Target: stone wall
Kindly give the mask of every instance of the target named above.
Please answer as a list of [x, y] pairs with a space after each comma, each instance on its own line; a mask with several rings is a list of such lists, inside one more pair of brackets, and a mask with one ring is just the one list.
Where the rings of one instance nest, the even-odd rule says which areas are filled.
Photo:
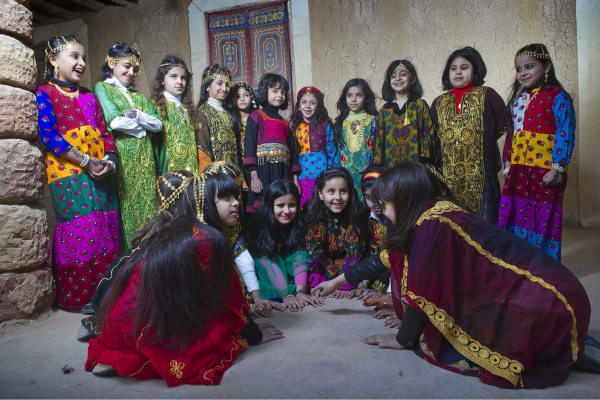
[[49, 256], [49, 240], [47, 219], [44, 207], [38, 202], [43, 196], [43, 177], [44, 173], [42, 152], [32, 143], [37, 141], [37, 110], [35, 97], [32, 92], [35, 88], [36, 68], [33, 50], [29, 46], [33, 41], [32, 14], [22, 3], [12, 0], [0, 0], [0, 244], [0, 322], [27, 318], [51, 306], [55, 298], [55, 284], [47, 261]]
[[[479, 49], [486, 63], [488, 71], [486, 83], [505, 98], [514, 79], [513, 59], [516, 51], [526, 44], [541, 41], [549, 46], [559, 79], [574, 99], [578, 111], [577, 27], [575, 8], [576, 0], [529, 0], [520, 2], [509, 0], [360, 0], [353, 1], [333, 0], [309, 0], [313, 84], [325, 92], [328, 110], [331, 117], [337, 115], [335, 104], [342, 88], [349, 79], [359, 77], [368, 80], [376, 93], [380, 94], [385, 71], [390, 62], [396, 59], [407, 58], [415, 65], [425, 90], [424, 97], [429, 103], [441, 93], [441, 75], [447, 58], [455, 49], [469, 45]], [[566, 224], [578, 222], [578, 185], [579, 151], [576, 147], [569, 171], [569, 181], [564, 204], [564, 219]], [[504, 137], [498, 143], [503, 146]]]

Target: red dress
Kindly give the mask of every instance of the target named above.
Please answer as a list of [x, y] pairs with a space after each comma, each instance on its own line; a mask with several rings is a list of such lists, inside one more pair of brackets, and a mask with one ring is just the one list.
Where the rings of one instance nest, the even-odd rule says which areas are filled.
[[[90, 340], [87, 360], [85, 366], [86, 371], [91, 371], [97, 363], [110, 365], [122, 376], [127, 376], [139, 379], [163, 378], [169, 386], [176, 386], [183, 383], [191, 384], [214, 385], [219, 384], [225, 372], [234, 362], [237, 356], [248, 346], [248, 341], [241, 336], [241, 330], [248, 321], [243, 313], [250, 308], [243, 295], [237, 275], [232, 272], [229, 293], [224, 295], [225, 307], [211, 319], [207, 325], [211, 327], [204, 336], [179, 351], [175, 351], [154, 347], [148, 347], [149, 340], [144, 335], [144, 329], [139, 336], [133, 336], [135, 320], [132, 316], [135, 309], [135, 298], [140, 286], [143, 264], [140, 263], [130, 277], [121, 297], [116, 302], [103, 325], [102, 333], [95, 339]], [[208, 265], [211, 256], [210, 243], [202, 238], [202, 233], [196, 233], [201, 265]]]

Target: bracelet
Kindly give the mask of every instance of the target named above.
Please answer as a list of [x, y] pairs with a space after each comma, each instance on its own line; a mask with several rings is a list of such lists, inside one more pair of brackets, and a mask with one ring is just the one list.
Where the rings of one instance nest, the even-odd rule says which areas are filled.
[[552, 166], [552, 168], [556, 170], [561, 173], [563, 173], [565, 169], [565, 168], [561, 166], [561, 165], [557, 163], [553, 163]]
[[84, 154], [84, 158], [80, 165], [81, 168], [84, 168], [87, 164], [88, 166], [88, 164], [90, 160], [90, 156], [86, 154], [85, 156]]
[[505, 176], [509, 173], [510, 169], [510, 166], [506, 168], [503, 170], [503, 176]]
[[288, 297], [296, 296], [294, 294], [290, 294], [286, 296], [285, 299], [290, 298]]
[[295, 291], [296, 296], [298, 294], [305, 294], [307, 293], [306, 290], [302, 289], [299, 289]]

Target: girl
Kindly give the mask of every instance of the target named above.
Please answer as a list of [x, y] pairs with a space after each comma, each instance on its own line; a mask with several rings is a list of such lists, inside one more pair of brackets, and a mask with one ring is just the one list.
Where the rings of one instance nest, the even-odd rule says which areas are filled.
[[366, 81], [356, 77], [347, 82], [337, 102], [338, 116], [335, 121], [336, 141], [340, 149], [341, 157], [341, 165], [349, 171], [353, 179], [353, 185], [362, 201], [362, 192], [360, 188], [361, 173], [373, 162], [373, 148], [376, 135], [376, 118], [375, 95]]
[[382, 97], [386, 102], [380, 110], [377, 116], [377, 133], [375, 143], [375, 149], [374, 162], [390, 167], [404, 161], [418, 161], [430, 164], [440, 160], [435, 160], [433, 124], [429, 112], [429, 105], [422, 99], [423, 89], [418, 77], [416, 69], [409, 60], [395, 60], [388, 66], [382, 88]]
[[36, 89], [40, 141], [44, 147], [46, 172], [56, 219], [52, 253], [52, 266], [57, 286], [57, 305], [66, 309], [80, 308], [89, 302], [99, 281], [111, 262], [120, 255], [119, 242], [117, 201], [112, 179], [106, 176], [114, 172], [117, 159], [117, 151], [112, 135], [107, 131], [97, 99], [88, 89], [79, 86], [80, 79], [86, 68], [84, 47], [72, 36], [59, 36], [48, 41], [45, 51], [46, 69], [44, 84]]
[[[308, 231], [306, 235], [306, 243], [308, 255], [309, 269], [308, 283], [311, 288], [324, 281], [334, 278], [343, 273], [360, 260], [364, 254], [367, 247], [364, 238], [368, 233], [366, 210], [363, 206], [353, 185], [350, 173], [344, 168], [328, 169], [319, 174], [316, 181], [316, 189], [307, 205]], [[336, 298], [352, 298], [356, 294], [355, 285], [344, 285], [332, 295]]]
[[260, 289], [261, 297], [283, 302], [284, 306], [291, 311], [300, 311], [309, 304], [315, 307], [325, 304], [307, 293], [307, 273], [308, 269], [307, 254], [304, 243], [305, 224], [299, 204], [299, 193], [297, 188], [292, 182], [279, 180], [272, 183], [265, 191], [264, 201], [248, 226], [248, 247], [253, 256]]
[[257, 100], [262, 109], [251, 113], [247, 123], [244, 147], [244, 166], [250, 175], [250, 189], [247, 200], [246, 213], [256, 212], [261, 205], [264, 194], [263, 189], [269, 186], [275, 180], [287, 180], [292, 172], [294, 173], [294, 183], [299, 187], [297, 174], [300, 169], [290, 154], [291, 142], [289, 132], [289, 124], [277, 111], [287, 109], [289, 84], [284, 77], [276, 74], [265, 74], [260, 81], [257, 96]]
[[237, 223], [239, 186], [225, 174], [199, 175], [190, 178], [178, 173], [160, 177], [157, 186], [161, 200], [160, 214], [167, 213], [169, 222], [160, 229], [153, 229], [153, 223], [145, 228], [146, 236], [119, 271], [99, 310], [98, 317], [103, 328], [97, 339], [90, 340], [85, 369], [101, 376], [118, 375], [140, 379], [163, 378], [169, 387], [184, 383], [209, 385], [219, 384], [224, 373], [247, 346], [282, 338], [283, 334], [271, 325], [256, 326], [249, 317], [247, 305], [234, 272], [231, 251], [226, 239], [216, 226], [231, 225]]
[[301, 89], [298, 93], [295, 110], [291, 123], [291, 131], [295, 137], [294, 144], [295, 153], [301, 168], [299, 179], [301, 193], [300, 206], [303, 207], [310, 198], [313, 192], [315, 180], [317, 175], [328, 168], [339, 167], [339, 154], [335, 143], [333, 127], [323, 100], [323, 93], [314, 87], [308, 86]]
[[562, 204], [567, 178], [565, 167], [570, 161], [575, 141], [575, 114], [572, 100], [556, 77], [555, 70], [547, 47], [542, 44], [531, 44], [519, 50], [515, 58], [516, 77], [509, 103], [512, 115], [513, 131], [508, 134], [505, 142], [503, 154], [505, 182], [502, 193], [498, 225], [503, 228], [529, 241], [557, 259], [561, 260]]
[[196, 151], [194, 122], [195, 112], [192, 95], [192, 76], [183, 60], [177, 56], [171, 54], [163, 58], [156, 74], [151, 97], [160, 114], [163, 125], [163, 133], [160, 137], [161, 141], [157, 147], [158, 152], [157, 159], [161, 175], [169, 171], [184, 170], [197, 173], [198, 169], [198, 156]]
[[[402, 163], [380, 175], [374, 185], [371, 193], [383, 207], [383, 212], [393, 225], [386, 240], [387, 253], [381, 258], [393, 274], [392, 289], [395, 311], [402, 320], [398, 334], [376, 335], [364, 339], [364, 343], [397, 349], [411, 349], [431, 363], [457, 373], [478, 377], [485, 383], [508, 388], [539, 388], [564, 382], [574, 366], [599, 364], [584, 352], [591, 311], [588, 296], [578, 279], [565, 267], [547, 254], [509, 233], [483, 221], [445, 196], [444, 185], [434, 173], [420, 163]], [[355, 283], [369, 277], [361, 264], [333, 281], [325, 282], [314, 290], [324, 295], [331, 293], [339, 284]]]
[[156, 166], [153, 145], [150, 136], [147, 132], [160, 132], [162, 125], [155, 107], [147, 97], [133, 89], [134, 80], [139, 72], [140, 64], [140, 54], [128, 44], [115, 42], [109, 47], [107, 57], [101, 68], [103, 81], [95, 85], [94, 92], [100, 102], [108, 128], [114, 135], [122, 168], [117, 169], [117, 186], [121, 213], [120, 217], [121, 249], [124, 253], [130, 248], [132, 236], [157, 214], [153, 190], [156, 185]]
[[203, 71], [200, 95], [196, 116], [196, 139], [198, 151], [199, 171], [203, 170], [210, 163], [216, 161], [224, 161], [238, 165], [237, 145], [234, 125], [231, 115], [223, 106], [223, 102], [226, 98], [232, 85], [231, 78], [229, 71], [218, 64], [214, 64]]
[[505, 105], [502, 99], [493, 89], [483, 86], [487, 70], [480, 53], [472, 47], [465, 47], [452, 53], [448, 59], [442, 77], [443, 89], [449, 91], [435, 98], [431, 110], [431, 115], [440, 143], [443, 174], [454, 197], [482, 218], [495, 225], [497, 221], [500, 198], [500, 188], [497, 174], [500, 169], [497, 140], [507, 131], [508, 127], [505, 116]]
[[[233, 85], [230, 97], [231, 101], [226, 104], [225, 108], [229, 110], [231, 114], [237, 134], [237, 139], [239, 143], [238, 147], [240, 150], [240, 160], [243, 160], [244, 150], [244, 142], [248, 117], [253, 112], [259, 109], [256, 103], [256, 96], [252, 87], [248, 84], [244, 82], [238, 82]], [[248, 190], [246, 186], [244, 190]]]

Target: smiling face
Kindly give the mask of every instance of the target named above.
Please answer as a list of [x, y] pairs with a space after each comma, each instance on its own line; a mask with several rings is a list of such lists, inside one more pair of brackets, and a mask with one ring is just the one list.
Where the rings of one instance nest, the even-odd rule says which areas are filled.
[[269, 104], [275, 107], [280, 108], [283, 104], [285, 100], [287, 93], [282, 85], [278, 83], [277, 85], [268, 89], [267, 98]]
[[250, 92], [243, 87], [239, 87], [236, 91], [234, 97], [235, 105], [238, 110], [245, 111], [249, 111], [252, 106], [252, 101]]
[[363, 90], [360, 86], [353, 86], [348, 89], [346, 96], [346, 102], [350, 110], [354, 112], [359, 112], [364, 109], [365, 99], [365, 94]]
[[72, 83], [79, 83], [81, 77], [85, 71], [86, 67], [85, 58], [85, 51], [83, 47], [79, 45], [72, 45], [57, 54], [49, 56], [48, 60], [54, 67], [58, 67], [58, 74], [55, 78]]
[[227, 96], [229, 92], [230, 88], [228, 83], [222, 79], [218, 78], [213, 80], [210, 85], [206, 89], [210, 97], [211, 97], [219, 101], [224, 101]]
[[334, 213], [341, 213], [349, 202], [350, 196], [350, 191], [348, 183], [345, 178], [337, 177], [326, 181], [323, 190], [319, 191], [319, 197], [330, 211]]
[[413, 79], [411, 73], [404, 69], [396, 69], [390, 77], [390, 83], [392, 88], [396, 94], [400, 95], [404, 95], [408, 93], [413, 83]]
[[276, 222], [282, 225], [287, 225], [291, 223], [297, 214], [297, 207], [298, 207], [296, 199], [291, 193], [286, 195], [275, 199], [273, 206], [273, 211]]
[[516, 80], [527, 89], [532, 89], [541, 86], [544, 82], [544, 75], [550, 71], [551, 63], [547, 63], [546, 67], [541, 61], [530, 55], [523, 55], [515, 60]]
[[215, 201], [220, 220], [226, 226], [234, 226], [238, 222], [239, 212], [238, 208], [239, 202], [237, 198], [232, 195], [225, 197], [219, 198], [218, 193], [215, 197]]
[[173, 67], [167, 72], [163, 81], [164, 90], [170, 94], [174, 96], [181, 96], [185, 90], [187, 83], [187, 75], [186, 71], [183, 67], [177, 66]]
[[462, 57], [456, 57], [451, 64], [449, 71], [449, 78], [450, 82], [453, 87], [458, 89], [466, 87], [473, 82], [473, 65], [466, 59]]
[[303, 116], [305, 121], [308, 122], [312, 119], [316, 110], [318, 103], [317, 99], [315, 95], [311, 93], [306, 93], [302, 95], [299, 104], [299, 108]]
[[114, 77], [122, 84], [126, 86], [134, 84], [135, 79], [139, 71], [139, 66], [127, 61], [123, 63], [115, 64], [109, 61], [109, 66], [112, 70]]
[[377, 215], [381, 215], [382, 211], [379, 207], [376, 207], [372, 200], [371, 193], [371, 189], [373, 188], [365, 188], [363, 192], [363, 196], [367, 205], [371, 211]]

